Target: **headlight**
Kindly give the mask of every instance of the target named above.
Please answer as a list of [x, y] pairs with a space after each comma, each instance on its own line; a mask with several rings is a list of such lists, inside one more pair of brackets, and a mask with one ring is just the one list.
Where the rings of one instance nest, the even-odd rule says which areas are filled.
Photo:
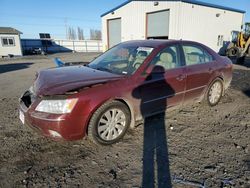
[[63, 100], [42, 100], [36, 108], [35, 110], [41, 112], [45, 112], [55, 114], [63, 114], [70, 113], [74, 107], [77, 102], [78, 99], [67, 99]]

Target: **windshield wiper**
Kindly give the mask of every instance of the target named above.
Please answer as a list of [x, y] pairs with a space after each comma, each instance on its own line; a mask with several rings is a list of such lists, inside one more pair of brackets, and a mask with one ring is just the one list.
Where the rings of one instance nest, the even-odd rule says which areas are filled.
[[112, 70], [109, 69], [104, 67], [96, 67], [95, 69], [102, 71], [113, 73]]

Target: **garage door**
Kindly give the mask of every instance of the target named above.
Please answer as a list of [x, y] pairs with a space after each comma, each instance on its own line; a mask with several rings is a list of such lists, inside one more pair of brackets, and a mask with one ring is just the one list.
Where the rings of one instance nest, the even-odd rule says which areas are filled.
[[147, 15], [147, 38], [158, 39], [168, 39], [169, 35], [169, 10], [164, 10], [162, 11], [155, 12], [149, 13]]
[[117, 44], [121, 42], [121, 19], [119, 18], [120, 19], [116, 19], [108, 20], [108, 42], [109, 48], [110, 48]]

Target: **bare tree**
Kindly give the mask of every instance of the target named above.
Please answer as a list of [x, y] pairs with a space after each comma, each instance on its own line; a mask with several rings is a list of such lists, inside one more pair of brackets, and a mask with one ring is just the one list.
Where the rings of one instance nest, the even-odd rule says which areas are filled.
[[74, 28], [73, 27], [69, 27], [68, 30], [68, 37], [66, 37], [70, 40], [75, 40], [76, 38], [76, 33]]
[[76, 38], [76, 32], [74, 28], [72, 28], [72, 40], [75, 40]]
[[100, 30], [90, 29], [90, 39], [93, 40], [101, 40], [102, 36], [102, 34]]
[[83, 29], [82, 29], [79, 27], [77, 27], [78, 40], [84, 40], [84, 36]]
[[71, 37], [71, 27], [68, 27], [67, 37], [68, 41]]
[[102, 39], [102, 35], [101, 30], [96, 30], [96, 36], [97, 40], [101, 40]]

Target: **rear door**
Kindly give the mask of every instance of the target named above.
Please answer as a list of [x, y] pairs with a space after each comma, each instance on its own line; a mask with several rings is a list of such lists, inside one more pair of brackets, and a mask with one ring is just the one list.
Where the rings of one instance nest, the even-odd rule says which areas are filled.
[[204, 92], [205, 92], [208, 85], [211, 79], [214, 69], [214, 62], [215, 64], [213, 57], [204, 49], [201, 46], [188, 43], [185, 43], [182, 45], [183, 49], [186, 66], [187, 79], [186, 82], [186, 89], [185, 96], [184, 98], [185, 102], [196, 100], [197, 99], [198, 101]]

